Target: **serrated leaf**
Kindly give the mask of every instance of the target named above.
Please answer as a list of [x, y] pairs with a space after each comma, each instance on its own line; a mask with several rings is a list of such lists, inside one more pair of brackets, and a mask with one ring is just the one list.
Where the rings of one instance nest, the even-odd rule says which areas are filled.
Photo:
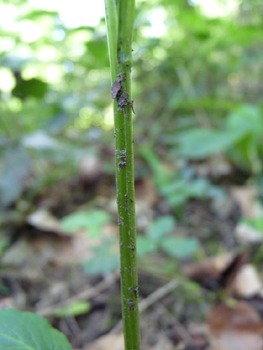
[[0, 311], [0, 350], [14, 349], [19, 350], [73, 350], [67, 339], [62, 333], [52, 327], [47, 320], [35, 314], [28, 312], [24, 312], [13, 309], [5, 309]]
[[170, 255], [177, 258], [186, 258], [192, 255], [199, 247], [199, 243], [197, 239], [193, 237], [168, 237], [161, 241], [161, 246], [165, 252], [166, 252]]

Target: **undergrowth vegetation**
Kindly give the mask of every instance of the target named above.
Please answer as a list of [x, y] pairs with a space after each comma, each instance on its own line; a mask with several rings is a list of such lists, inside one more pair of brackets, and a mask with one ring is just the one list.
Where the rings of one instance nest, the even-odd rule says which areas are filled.
[[[185, 262], [193, 261], [198, 262], [209, 256], [249, 247], [254, 254], [253, 261], [260, 265], [263, 257], [263, 207], [263, 111], [262, 88], [263, 65], [262, 60], [262, 4], [256, 0], [232, 0], [230, 8], [227, 1], [214, 0], [214, 13], [204, 1], [137, 0], [132, 49], [133, 62], [132, 75], [132, 100], [125, 105], [117, 104], [116, 97], [120, 97], [119, 85], [122, 81], [110, 71], [105, 20], [103, 14], [96, 24], [70, 25], [55, 7], [27, 0], [15, 0], [11, 3], [5, 0], [0, 5], [0, 11], [5, 19], [0, 25], [0, 181], [0, 254], [3, 264], [0, 274], [0, 296], [10, 295], [12, 289], [6, 281], [6, 272], [10, 266], [15, 269], [20, 265], [20, 255], [16, 253], [9, 259], [8, 252], [25, 238], [37, 258], [43, 232], [53, 235], [51, 247], [59, 239], [60, 254], [51, 250], [45, 256], [45, 266], [62, 266], [66, 260], [68, 265], [80, 268], [85, 277], [95, 279], [113, 274], [120, 267], [118, 225], [122, 226], [118, 217], [115, 196], [115, 170], [119, 174], [126, 165], [126, 152], [113, 146], [116, 139], [112, 109], [113, 100], [117, 109], [132, 108], [134, 153], [137, 226], [137, 246], [139, 273], [170, 279], [176, 276], [180, 284], [180, 291], [190, 303], [203, 305], [206, 299], [199, 287], [185, 278], [182, 267]], [[92, 305], [86, 299], [53, 309], [52, 317], [56, 320], [89, 313]], [[13, 310], [9, 314], [0, 310], [0, 326], [6, 329], [17, 320], [35, 325], [31, 314]], [[54, 349], [71, 349], [70, 343], [41, 318], [36, 316], [47, 335], [56, 340]], [[0, 335], [0, 349], [17, 346], [25, 340], [14, 337], [8, 330], [5, 336]], [[33, 302], [25, 302], [19, 309], [37, 310], [37, 303], [33, 297]], [[249, 194], [236, 194], [236, 186], [253, 188]], [[23, 334], [31, 347], [37, 346], [28, 334]], [[110, 95], [112, 78], [118, 89]], [[10, 262], [14, 256], [19, 260], [13, 266]], [[219, 296], [215, 292], [208, 298], [215, 299]], [[249, 234], [243, 234], [244, 227], [250, 229]], [[116, 155], [119, 160], [115, 169]], [[135, 249], [131, 243], [129, 250]]]

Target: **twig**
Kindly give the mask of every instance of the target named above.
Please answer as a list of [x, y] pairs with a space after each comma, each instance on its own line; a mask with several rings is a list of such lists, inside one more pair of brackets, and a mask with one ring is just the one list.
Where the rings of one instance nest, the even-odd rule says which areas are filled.
[[[156, 290], [156, 291], [151, 294], [146, 298], [139, 302], [139, 312], [141, 313], [143, 312], [152, 305], [156, 303], [159, 300], [174, 290], [179, 286], [179, 282], [176, 280], [171, 280], [171, 281]], [[122, 321], [120, 320], [116, 325], [110, 332], [110, 334], [115, 334], [120, 332], [122, 328]]]
[[54, 310], [58, 308], [62, 308], [70, 304], [80, 300], [85, 300], [90, 299], [95, 296], [97, 295], [106, 289], [116, 281], [119, 276], [119, 272], [116, 272], [109, 275], [102, 281], [93, 287], [89, 287], [85, 290], [60, 303], [53, 305], [37, 310], [36, 309], [36, 313], [44, 317], [47, 317], [53, 314]]
[[161, 287], [151, 294], [146, 298], [142, 300], [139, 304], [139, 309], [140, 313], [141, 313], [160, 299], [171, 292], [179, 286], [179, 282], [177, 280], [173, 280]]

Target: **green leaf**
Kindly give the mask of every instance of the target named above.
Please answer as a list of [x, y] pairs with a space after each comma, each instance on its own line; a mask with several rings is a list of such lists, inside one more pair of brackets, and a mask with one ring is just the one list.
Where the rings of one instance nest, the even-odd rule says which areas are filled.
[[255, 218], [249, 219], [242, 219], [242, 222], [250, 226], [258, 231], [263, 233], [263, 217], [260, 216]]
[[137, 254], [138, 256], [142, 256], [148, 253], [149, 253], [153, 252], [157, 250], [157, 246], [156, 241], [155, 242], [152, 238], [143, 236], [138, 236], [137, 241]]
[[226, 122], [226, 128], [230, 131], [240, 130], [240, 132], [243, 132], [243, 137], [236, 143], [234, 147], [229, 150], [229, 156], [238, 166], [251, 171], [251, 168], [254, 173], [259, 173], [262, 168], [262, 162], [261, 158], [262, 146], [263, 118], [260, 109], [256, 106], [247, 105], [245, 104], [228, 115]]
[[243, 129], [221, 131], [206, 129], [197, 128], [186, 132], [178, 136], [179, 148], [179, 153], [183, 156], [188, 157], [192, 159], [200, 159], [225, 151], [235, 144], [242, 137], [244, 133]]
[[63, 218], [61, 222], [62, 228], [66, 231], [70, 232], [75, 231], [81, 229], [87, 229], [89, 232], [89, 236], [93, 238], [101, 236], [101, 227], [105, 224], [110, 222], [111, 218], [109, 214], [102, 210], [94, 210], [90, 212], [79, 212], [71, 214]]
[[3, 236], [2, 238], [1, 231], [0, 232], [0, 257], [1, 257], [5, 250], [8, 246], [10, 242], [10, 237]]
[[252, 134], [262, 136], [263, 130], [263, 119], [260, 110], [257, 106], [246, 105], [242, 105], [241, 107], [237, 109], [233, 112], [228, 115], [226, 122], [226, 128], [229, 130], [244, 130], [244, 135]]
[[197, 198], [203, 198], [209, 195], [209, 191], [211, 192], [212, 187], [206, 179], [200, 178], [199, 179], [188, 181], [184, 179], [178, 179], [173, 182], [168, 183], [161, 187], [161, 193], [166, 197], [168, 201], [171, 206], [176, 207], [181, 205], [185, 203], [190, 197]]
[[91, 275], [102, 274], [106, 274], [113, 271], [118, 267], [119, 267], [120, 262], [119, 253], [115, 248], [114, 243], [116, 243], [117, 242], [112, 242], [107, 241], [105, 244], [95, 249], [94, 250], [94, 251], [96, 255], [92, 258], [84, 262], [83, 266], [86, 273]]
[[63, 308], [59, 308], [55, 309], [54, 308], [53, 315], [57, 317], [62, 318], [69, 316], [76, 316], [80, 315], [85, 314], [89, 311], [91, 307], [89, 302], [85, 301], [77, 301]]
[[161, 246], [165, 252], [174, 257], [179, 258], [186, 258], [193, 255], [195, 252], [199, 247], [199, 243], [196, 238], [192, 237], [169, 237], [161, 241]]
[[58, 12], [56, 11], [51, 11], [39, 9], [35, 10], [30, 11], [32, 12], [27, 12], [26, 14], [22, 14], [19, 16], [19, 20], [21, 21], [24, 20], [30, 20], [32, 21], [37, 20], [42, 17], [48, 16], [49, 17], [54, 17], [58, 15]]
[[64, 335], [50, 325], [47, 320], [35, 314], [27, 312], [23, 312], [13, 309], [5, 309], [0, 311], [0, 350], [14, 349], [19, 350], [73, 350], [67, 339]]
[[160, 218], [159, 218], [153, 222], [150, 226], [147, 231], [147, 233], [152, 239], [157, 240], [158, 240], [163, 236], [167, 234], [173, 230], [176, 225], [175, 219], [171, 216], [165, 216]]
[[105, 43], [104, 38], [99, 38], [99, 39], [92, 41], [90, 41], [86, 42], [87, 53], [88, 61], [89, 59], [89, 64], [93, 66], [95, 68], [103, 68], [108, 65], [108, 58], [106, 42]]
[[20, 97], [18, 98], [24, 99], [28, 97], [34, 97], [40, 99], [44, 97], [48, 89], [48, 84], [45, 82], [37, 78], [31, 78], [33, 79], [25, 80], [22, 79], [18, 81], [16, 85], [12, 91], [12, 94], [16, 97]]
[[19, 146], [12, 146], [10, 147], [6, 147], [4, 151], [4, 156], [1, 160], [1, 165], [3, 168], [0, 167], [0, 207], [3, 206], [4, 207], [9, 205], [17, 199], [21, 194], [25, 188], [25, 180], [29, 178], [31, 171], [31, 161], [29, 156], [27, 152], [23, 147]]

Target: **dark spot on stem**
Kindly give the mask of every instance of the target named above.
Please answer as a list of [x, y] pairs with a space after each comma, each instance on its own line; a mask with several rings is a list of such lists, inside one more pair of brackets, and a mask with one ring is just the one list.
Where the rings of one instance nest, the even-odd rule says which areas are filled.
[[126, 166], [126, 150], [122, 150], [120, 151], [116, 151], [120, 153], [120, 154], [119, 158], [122, 160], [118, 163], [118, 170], [119, 170], [124, 167]]

